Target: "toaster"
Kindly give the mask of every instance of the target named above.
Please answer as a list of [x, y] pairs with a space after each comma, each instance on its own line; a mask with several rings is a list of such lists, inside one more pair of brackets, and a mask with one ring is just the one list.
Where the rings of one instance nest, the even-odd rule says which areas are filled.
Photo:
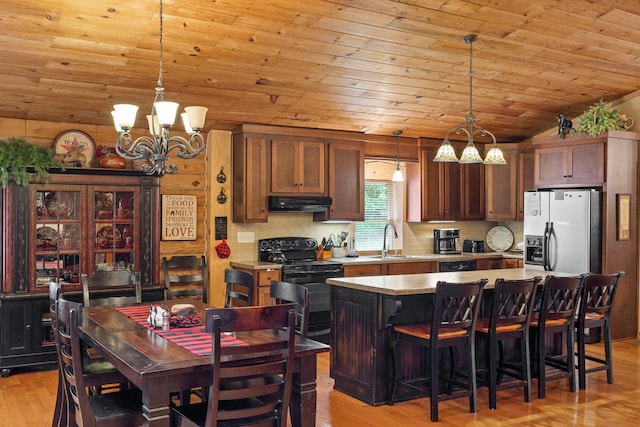
[[471, 240], [465, 239], [463, 242], [463, 252], [480, 253], [484, 252], [484, 241], [482, 240]]

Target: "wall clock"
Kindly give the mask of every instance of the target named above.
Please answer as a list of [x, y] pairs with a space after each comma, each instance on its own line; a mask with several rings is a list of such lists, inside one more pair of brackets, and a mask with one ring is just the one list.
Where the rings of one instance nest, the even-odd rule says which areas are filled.
[[56, 157], [60, 159], [65, 165], [73, 167], [90, 167], [95, 157], [95, 153], [96, 149], [94, 140], [85, 132], [78, 130], [67, 130], [62, 132], [55, 138], [54, 145], [54, 150]]

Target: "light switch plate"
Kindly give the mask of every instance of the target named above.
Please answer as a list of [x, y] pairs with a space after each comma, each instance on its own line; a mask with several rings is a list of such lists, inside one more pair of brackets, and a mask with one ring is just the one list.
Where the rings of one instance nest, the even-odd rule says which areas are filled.
[[253, 232], [237, 232], [237, 242], [240, 243], [254, 243], [255, 241], [255, 233]]

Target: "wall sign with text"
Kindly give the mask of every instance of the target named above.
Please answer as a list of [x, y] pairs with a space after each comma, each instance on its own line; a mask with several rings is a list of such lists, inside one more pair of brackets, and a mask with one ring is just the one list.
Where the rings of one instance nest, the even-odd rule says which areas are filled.
[[197, 196], [193, 195], [162, 195], [162, 221], [161, 240], [196, 240], [197, 228]]

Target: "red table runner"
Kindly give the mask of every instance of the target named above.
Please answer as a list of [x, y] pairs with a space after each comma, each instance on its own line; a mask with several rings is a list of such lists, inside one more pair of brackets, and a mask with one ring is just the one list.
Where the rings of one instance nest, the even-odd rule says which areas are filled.
[[[116, 309], [128, 317], [160, 336], [186, 349], [199, 356], [207, 356], [212, 354], [212, 337], [211, 333], [207, 332], [204, 326], [198, 326], [187, 328], [181, 328], [173, 327], [168, 331], [162, 331], [151, 326], [147, 320], [150, 312], [150, 305], [141, 305], [139, 306], [116, 307]], [[222, 334], [221, 339], [221, 346], [236, 346], [247, 345], [244, 342], [226, 334]]]

